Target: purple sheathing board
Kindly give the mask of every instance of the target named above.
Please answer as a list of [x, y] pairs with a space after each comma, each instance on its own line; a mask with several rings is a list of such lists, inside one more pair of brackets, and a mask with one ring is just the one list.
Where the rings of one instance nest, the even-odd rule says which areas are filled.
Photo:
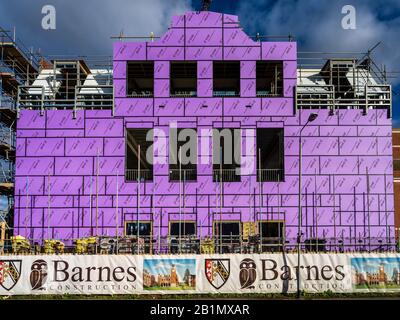
[[[379, 237], [394, 236], [393, 181], [391, 133], [391, 122], [385, 110], [369, 110], [365, 116], [361, 110], [337, 110], [333, 115], [327, 110], [294, 110], [294, 96], [297, 72], [297, 42], [258, 42], [249, 38], [239, 25], [238, 16], [209, 12], [189, 12], [184, 15], [173, 17], [168, 32], [153, 42], [115, 42], [113, 56], [115, 96], [115, 116], [109, 111], [78, 110], [76, 119], [70, 110], [49, 110], [42, 116], [39, 111], [22, 110], [17, 125], [17, 149], [15, 191], [15, 232], [24, 235], [26, 230], [37, 238], [47, 238], [47, 228], [50, 222], [51, 235], [61, 238], [89, 236], [93, 229], [96, 203], [95, 189], [98, 193], [99, 230], [103, 233], [115, 234], [115, 212], [118, 174], [119, 234], [123, 234], [124, 223], [137, 219], [137, 182], [124, 182], [125, 154], [125, 129], [130, 128], [162, 128], [168, 137], [168, 124], [176, 120], [179, 128], [209, 128], [222, 126], [246, 129], [277, 127], [284, 128], [284, 163], [285, 179], [281, 182], [263, 182], [263, 200], [260, 204], [259, 187], [255, 174], [242, 177], [241, 182], [224, 183], [222, 214], [224, 220], [254, 221], [254, 214], [260, 219], [278, 220], [285, 220], [285, 236], [294, 244], [297, 231], [299, 167], [299, 132], [311, 112], [317, 112], [318, 118], [303, 131], [303, 231], [309, 238], [311, 230], [319, 237], [339, 237], [348, 242], [356, 237]], [[168, 180], [168, 165], [154, 165], [154, 180], [140, 184], [140, 221], [153, 220], [154, 235], [161, 223], [162, 236], [168, 235], [168, 221], [179, 219], [179, 184]], [[205, 236], [211, 232], [212, 216], [219, 221], [219, 211], [214, 208], [219, 203], [218, 184], [212, 181], [212, 165], [198, 164], [198, 180], [186, 184], [185, 219], [197, 221], [197, 232]], [[212, 98], [212, 61], [225, 59], [241, 61], [241, 98]], [[198, 98], [170, 98], [169, 93], [169, 62], [178, 60], [197, 60], [198, 86]], [[155, 89], [153, 98], [126, 98], [126, 65], [129, 60], [152, 60], [155, 66]], [[283, 62], [284, 92], [282, 97], [258, 99], [255, 95], [255, 68], [257, 60], [278, 60]], [[364, 235], [365, 204], [369, 196], [369, 230]], [[48, 190], [51, 194], [51, 220], [48, 214]], [[92, 221], [89, 221], [90, 196], [92, 194]]]

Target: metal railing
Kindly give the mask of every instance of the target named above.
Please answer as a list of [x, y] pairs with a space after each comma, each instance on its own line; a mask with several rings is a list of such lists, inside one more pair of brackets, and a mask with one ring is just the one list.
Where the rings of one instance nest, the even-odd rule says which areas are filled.
[[114, 89], [113, 85], [86, 86], [78, 85], [75, 88], [75, 94], [68, 94], [64, 93], [65, 97], [61, 98], [57, 96], [58, 93], [56, 88], [49, 88], [47, 89], [43, 86], [19, 86], [18, 89], [17, 112], [19, 114], [20, 109], [39, 109], [43, 114], [45, 109], [69, 109], [74, 110], [74, 117], [78, 109], [111, 109], [114, 113]]
[[13, 98], [9, 96], [4, 95], [0, 95], [0, 109], [5, 109], [16, 110], [16, 100]]
[[170, 97], [196, 97], [197, 95], [197, 91], [174, 91], [176, 92], [171, 92]]
[[[241, 177], [240, 172], [238, 175], [237, 169], [213, 169], [213, 182], [241, 182]], [[261, 182], [277, 182], [284, 181], [284, 169], [262, 169], [257, 171], [257, 182], [261, 176]], [[169, 180], [172, 181], [186, 180], [187, 181], [193, 181], [197, 180], [197, 169], [169, 169]], [[125, 169], [125, 181], [137, 181], [139, 174], [139, 169]], [[148, 169], [140, 169], [140, 181], [153, 181], [153, 171]]]
[[10, 150], [15, 150], [16, 142], [16, 133], [10, 128], [4, 126], [0, 126], [0, 143], [6, 145], [7, 145]]
[[363, 88], [362, 94], [345, 97], [336, 97], [335, 89], [333, 85], [297, 85], [295, 88], [295, 104], [297, 109], [329, 109], [333, 111], [336, 109], [363, 109], [366, 113], [369, 108], [384, 109], [388, 109], [388, 116], [391, 117], [392, 111], [392, 103], [391, 86], [384, 84], [374, 85], [370, 84], [366, 84]]
[[39, 69], [40, 61], [39, 57], [38, 56], [33, 54], [31, 49], [28, 49], [22, 41], [16, 37], [16, 35], [15, 28], [12, 34], [11, 31], [10, 31], [0, 28], [0, 43], [8, 43], [16, 47], [24, 58], [31, 63], [34, 68]]
[[279, 97], [283, 97], [283, 90], [281, 87], [278, 91], [277, 89], [277, 93], [273, 93], [265, 91], [257, 91], [256, 94], [257, 97], [267, 97], [265, 98], [274, 97], [272, 98]]
[[127, 97], [132, 98], [137, 98], [152, 97], [154, 96], [154, 92], [146, 91], [142, 92], [132, 92], [129, 94], [127, 94]]
[[139, 174], [139, 170], [137, 169], [126, 169], [125, 172], [125, 180], [135, 182], [133, 181], [138, 181], [138, 178], [141, 181], [152, 181], [153, 179], [153, 170], [147, 169], [141, 169]]
[[197, 180], [197, 169], [180, 169], [182, 170], [176, 169], [169, 169], [169, 180], [172, 181], [193, 181]]
[[213, 182], [240, 182], [241, 180], [240, 171], [239, 167], [238, 169], [221, 169], [223, 170], [217, 169], [213, 169]]
[[3, 73], [7, 73], [15, 77], [16, 81], [21, 84], [24, 83], [31, 81], [36, 77], [36, 73], [26, 73], [26, 66], [22, 65], [15, 60], [5, 59], [0, 59], [0, 72]]
[[[18, 95], [18, 106], [29, 108], [40, 107], [44, 108], [49, 107], [66, 107], [83, 106], [87, 105], [90, 107], [94, 105], [93, 103], [96, 102], [96, 106], [112, 107], [113, 103], [113, 85], [85, 86], [80, 85], [75, 87], [75, 93], [74, 97], [62, 99], [55, 96], [59, 93], [56, 88], [49, 88], [47, 89], [43, 86], [19, 86]], [[93, 92], [84, 92], [88, 89], [93, 89]]]
[[284, 170], [282, 169], [257, 169], [257, 181], [266, 182], [277, 182], [284, 181]]
[[[128, 236], [90, 236], [85, 238], [63, 239], [48, 238], [44, 239], [30, 238], [21, 240], [22, 246], [16, 245], [16, 241], [7, 236], [0, 250], [7, 254], [40, 254], [44, 253], [51, 254], [63, 253], [76, 254], [210, 254], [214, 253], [223, 254], [230, 254], [234, 253], [251, 254], [280, 252], [285, 253], [293, 253], [298, 251], [297, 238], [273, 237], [263, 237], [261, 242], [258, 234], [245, 240], [240, 235], [209, 236], [199, 237], [195, 235], [178, 236], [143, 236], [130, 235]], [[332, 253], [367, 252], [371, 253], [400, 252], [400, 242], [398, 238], [390, 238], [328, 238], [312, 239], [303, 239], [299, 246], [302, 253]], [[57, 248], [45, 248], [49, 241], [63, 244]]]
[[213, 91], [213, 97], [238, 97], [240, 96], [240, 92], [236, 91]]
[[2, 167], [0, 170], [0, 183], [13, 183], [15, 178], [15, 170], [4, 170]]

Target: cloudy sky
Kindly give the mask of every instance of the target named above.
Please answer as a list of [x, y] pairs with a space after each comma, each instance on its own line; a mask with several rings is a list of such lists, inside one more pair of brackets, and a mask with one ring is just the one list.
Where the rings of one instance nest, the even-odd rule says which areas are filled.
[[[339, 51], [354, 52], [364, 52], [381, 40], [381, 45], [374, 51], [373, 56], [378, 65], [387, 64], [387, 71], [400, 72], [400, 0], [348, 0], [344, 1], [298, 0], [214, 0], [210, 10], [232, 14], [237, 14], [245, 31], [252, 36], [258, 33], [265, 35], [294, 35], [299, 43], [299, 51], [335, 52]], [[200, 9], [200, 0], [27, 0], [0, 0], [0, 26], [6, 29], [16, 28], [18, 37], [28, 45], [40, 50], [45, 55], [111, 55], [112, 47], [111, 36], [119, 35], [122, 31], [125, 35], [148, 36], [152, 31], [156, 35], [162, 35], [168, 26], [172, 15], [179, 14], [189, 10]], [[349, 4], [356, 8], [356, 30], [345, 30], [341, 27], [342, 7]], [[56, 30], [45, 30], [41, 28], [42, 8], [46, 5], [53, 5], [56, 9]], [[400, 126], [399, 96], [394, 96], [394, 125]], [[400, 92], [400, 78], [390, 79], [396, 93]], [[392, 76], [400, 76], [400, 73], [393, 73]]]

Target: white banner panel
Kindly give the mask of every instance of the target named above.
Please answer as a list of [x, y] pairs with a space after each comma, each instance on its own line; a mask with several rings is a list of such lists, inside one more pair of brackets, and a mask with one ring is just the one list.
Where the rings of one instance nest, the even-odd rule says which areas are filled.
[[[261, 255], [256, 254], [252, 255], [227, 255], [216, 257], [204, 257], [198, 267], [198, 275], [206, 274], [199, 283], [199, 291], [211, 292], [240, 293], [264, 293], [295, 292], [297, 289], [297, 255], [293, 254], [279, 254]], [[351, 291], [352, 287], [347, 255], [324, 255], [302, 254], [300, 262], [300, 285], [301, 289], [311, 292], [321, 292], [329, 290], [339, 292]], [[222, 284], [224, 278], [227, 282]]]
[[129, 294], [140, 292], [141, 284], [141, 280], [138, 270], [141, 266], [141, 257], [125, 255], [112, 256], [94, 255], [44, 255], [42, 256], [8, 256], [0, 258], [0, 294], [120, 294]]
[[300, 289], [309, 292], [322, 292], [326, 291], [339, 292], [386, 291], [400, 291], [400, 255], [396, 254], [302, 254], [299, 267], [297, 254], [282, 254], [275, 254], [182, 255], [145, 255], [141, 256], [127, 255], [51, 255], [29, 256], [0, 256], [0, 295], [53, 294], [123, 294], [234, 293], [272, 293], [293, 292], [297, 291], [297, 269], [300, 269]]

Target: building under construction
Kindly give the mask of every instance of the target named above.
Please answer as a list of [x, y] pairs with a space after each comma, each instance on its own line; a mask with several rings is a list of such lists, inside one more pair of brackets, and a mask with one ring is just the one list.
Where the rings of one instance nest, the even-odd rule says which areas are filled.
[[[10, 196], [10, 208], [2, 217], [14, 235], [21, 235], [33, 243], [43, 244], [45, 239], [56, 239], [71, 247], [76, 239], [91, 237], [104, 238], [143, 244], [144, 252], [159, 253], [200, 252], [203, 243], [213, 252], [258, 252], [290, 250], [300, 241], [303, 249], [311, 251], [392, 250], [396, 246], [394, 217], [391, 89], [384, 71], [376, 66], [369, 54], [328, 56], [314, 53], [300, 53], [293, 38], [282, 39], [247, 35], [241, 28], [237, 16], [201, 11], [173, 17], [170, 27], [162, 37], [153, 37], [144, 42], [122, 37], [114, 42], [112, 67], [81, 59], [44, 59], [41, 63], [23, 53], [14, 40], [2, 40], [2, 83], [1, 116], [3, 136], [0, 154], [11, 164], [3, 169], [1, 191]], [[177, 139], [177, 149], [167, 147], [183, 129], [193, 129], [199, 142], [194, 150], [195, 163], [183, 163], [181, 155], [186, 139]], [[166, 148], [155, 150], [147, 137], [155, 130], [162, 133]], [[225, 149], [241, 155], [239, 163], [226, 162]], [[18, 62], [18, 69], [8, 72], [10, 59]], [[205, 132], [210, 132], [209, 143], [199, 143]], [[15, 152], [15, 189], [12, 171]], [[12, 138], [17, 127], [16, 147]], [[235, 137], [229, 144], [228, 132]]]
[[17, 38], [15, 30], [5, 30], [0, 27], [0, 166], [0, 193], [1, 197], [0, 220], [0, 250], [4, 244], [4, 239], [9, 239], [13, 232], [14, 206], [14, 185], [16, 146], [16, 116], [18, 89], [19, 85], [30, 85], [37, 76], [39, 71], [39, 61], [37, 57], [33, 55], [32, 50], [25, 47], [23, 43]]

